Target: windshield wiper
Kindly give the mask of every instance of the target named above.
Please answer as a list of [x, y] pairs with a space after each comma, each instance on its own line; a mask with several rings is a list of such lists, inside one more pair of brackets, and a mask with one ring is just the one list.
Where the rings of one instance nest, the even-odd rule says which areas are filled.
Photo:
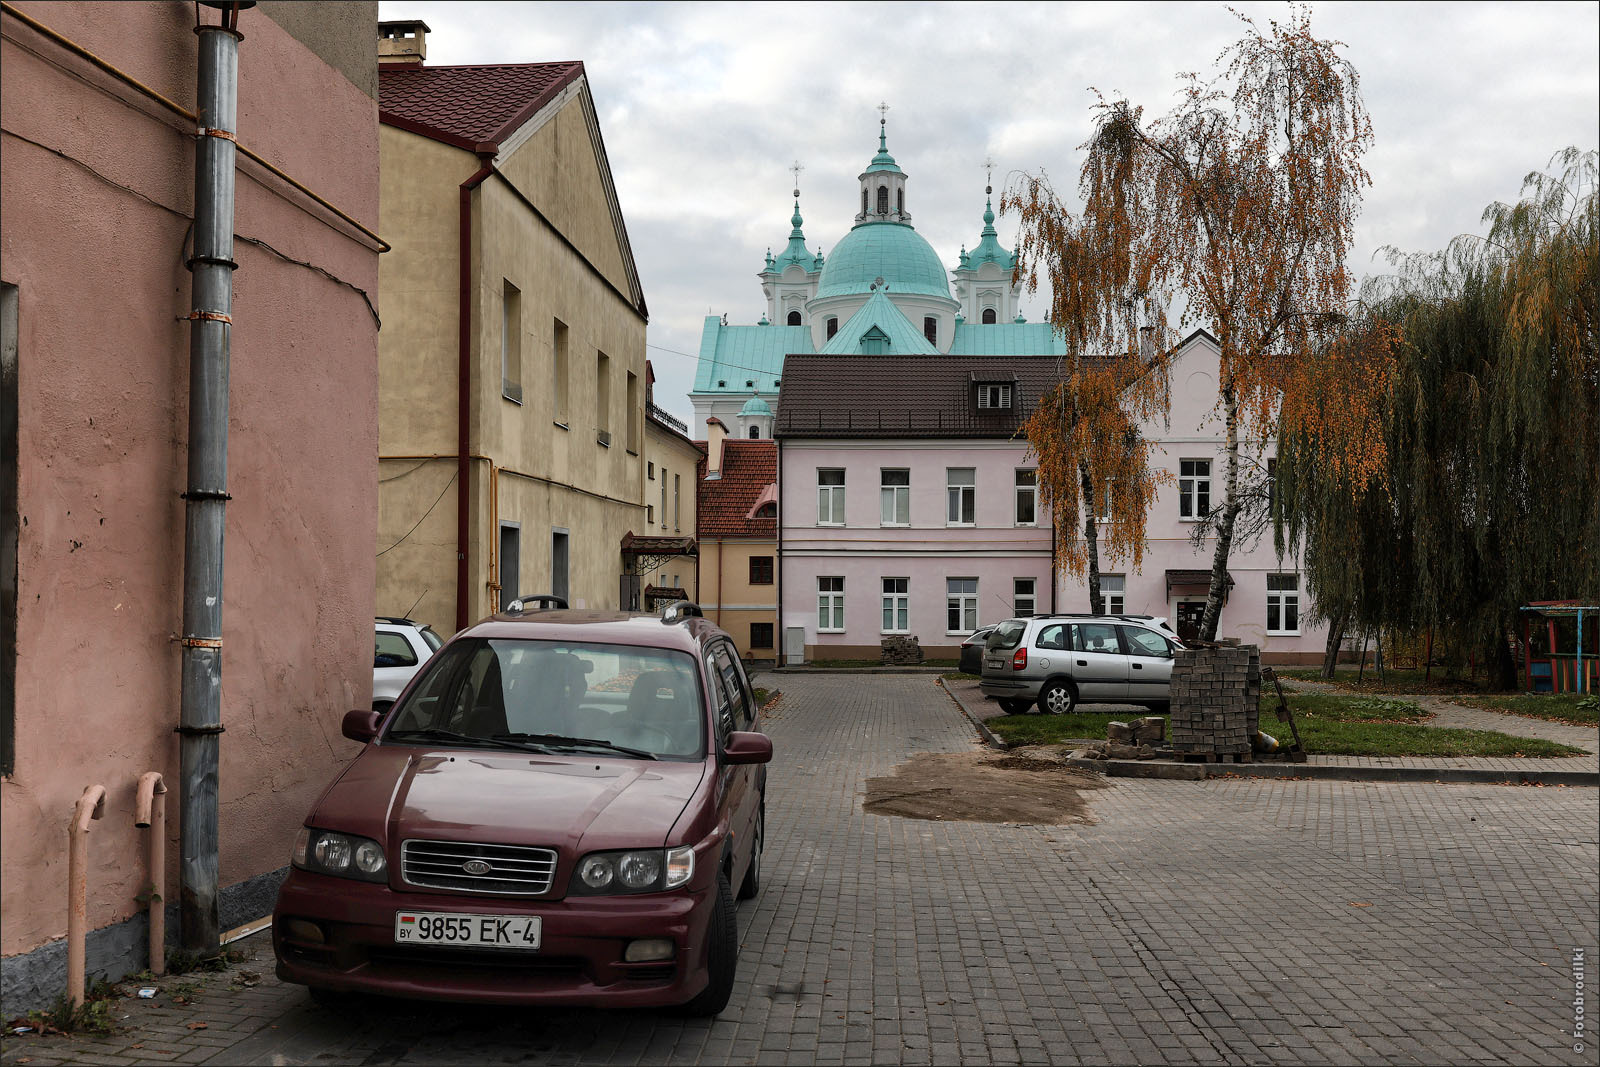
[[585, 738], [562, 735], [546, 734], [511, 733], [494, 735], [495, 740], [510, 743], [532, 743], [554, 747], [570, 748], [575, 747], [590, 747], [601, 748], [642, 759], [657, 760], [656, 755], [648, 751], [614, 744], [607, 740]]
[[525, 751], [546, 752], [546, 748], [540, 745], [523, 743], [517, 739], [506, 735], [498, 735], [491, 737], [474, 736], [446, 729], [429, 727], [413, 729], [391, 729], [386, 737], [398, 740], [407, 739], [422, 739], [443, 741], [463, 744], [496, 747]]

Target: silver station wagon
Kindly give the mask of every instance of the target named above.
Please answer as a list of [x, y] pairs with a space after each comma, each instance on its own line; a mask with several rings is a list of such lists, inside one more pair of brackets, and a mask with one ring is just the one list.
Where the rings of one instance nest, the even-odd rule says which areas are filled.
[[1025, 714], [1037, 703], [1040, 710], [1055, 714], [1071, 713], [1080, 704], [1134, 704], [1165, 712], [1168, 705], [1171, 670], [1175, 651], [1182, 646], [1164, 618], [1128, 615], [1108, 616], [1054, 614], [1008, 620], [995, 628], [986, 641], [979, 688], [1010, 714]]

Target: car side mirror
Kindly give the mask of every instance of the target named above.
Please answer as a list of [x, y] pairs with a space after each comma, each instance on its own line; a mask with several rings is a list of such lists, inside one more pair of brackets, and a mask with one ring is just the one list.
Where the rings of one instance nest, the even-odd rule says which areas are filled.
[[773, 755], [773, 746], [771, 740], [767, 735], [756, 732], [731, 732], [727, 736], [723, 751], [724, 761], [729, 764], [762, 764], [770, 762]]
[[357, 742], [365, 743], [376, 737], [381, 719], [381, 713], [368, 709], [358, 709], [347, 712], [342, 721], [342, 733], [344, 737]]

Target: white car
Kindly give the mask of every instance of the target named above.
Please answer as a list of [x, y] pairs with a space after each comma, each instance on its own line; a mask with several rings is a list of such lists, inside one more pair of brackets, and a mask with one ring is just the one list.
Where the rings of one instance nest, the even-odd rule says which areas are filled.
[[403, 618], [377, 617], [375, 621], [375, 650], [373, 676], [373, 711], [387, 711], [412, 678], [443, 643], [441, 638], [427, 625]]

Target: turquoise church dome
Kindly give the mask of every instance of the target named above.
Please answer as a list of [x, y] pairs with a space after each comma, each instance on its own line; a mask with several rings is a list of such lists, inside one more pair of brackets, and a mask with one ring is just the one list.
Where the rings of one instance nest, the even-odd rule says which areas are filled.
[[950, 287], [946, 269], [932, 246], [907, 223], [870, 221], [855, 226], [834, 248], [826, 260], [818, 284], [816, 298], [869, 293], [875, 280], [881, 278], [888, 284], [889, 293], [925, 295], [950, 298]]
[[760, 416], [769, 417], [773, 414], [769, 405], [758, 396], [754, 395], [746, 402], [739, 413], [740, 417]]

